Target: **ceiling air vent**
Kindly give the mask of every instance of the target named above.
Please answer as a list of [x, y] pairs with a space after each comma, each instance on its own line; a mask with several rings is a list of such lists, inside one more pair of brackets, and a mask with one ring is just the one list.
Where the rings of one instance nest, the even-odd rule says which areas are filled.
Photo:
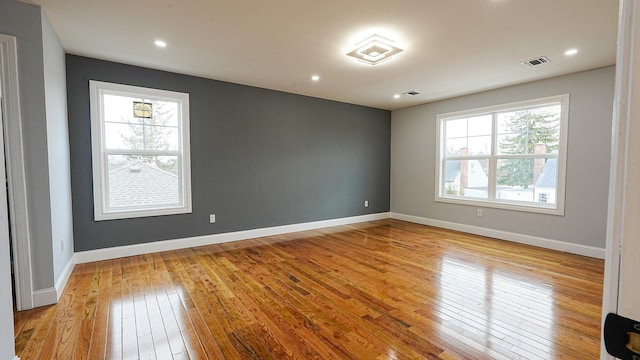
[[525, 65], [529, 67], [537, 66], [542, 64], [550, 62], [550, 59], [545, 56], [544, 56], [524, 61], [521, 62], [522, 65]]
[[403, 95], [414, 96], [419, 95], [420, 93], [416, 91], [409, 91], [404, 93], [403, 94]]

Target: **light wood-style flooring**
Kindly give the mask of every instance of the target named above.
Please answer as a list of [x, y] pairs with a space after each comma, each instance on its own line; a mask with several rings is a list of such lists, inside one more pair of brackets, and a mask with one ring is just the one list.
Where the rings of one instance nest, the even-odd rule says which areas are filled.
[[15, 314], [15, 337], [17, 352], [21, 359], [411, 359], [598, 359], [604, 261], [389, 219], [359, 224], [77, 265], [58, 304]]

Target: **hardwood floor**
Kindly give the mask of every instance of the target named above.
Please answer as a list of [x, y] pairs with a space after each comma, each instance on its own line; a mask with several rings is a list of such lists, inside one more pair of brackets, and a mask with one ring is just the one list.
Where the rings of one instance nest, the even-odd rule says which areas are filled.
[[16, 349], [21, 359], [285, 359], [598, 359], [604, 261], [394, 220], [380, 221], [77, 265], [58, 305], [15, 313]]

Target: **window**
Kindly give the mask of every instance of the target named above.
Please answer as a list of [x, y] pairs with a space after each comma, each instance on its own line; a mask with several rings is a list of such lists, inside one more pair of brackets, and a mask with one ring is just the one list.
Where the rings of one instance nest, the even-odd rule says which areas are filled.
[[189, 137], [189, 94], [94, 81], [90, 82], [94, 209], [95, 221], [104, 220], [186, 213], [191, 213]]
[[542, 203], [546, 203], [548, 202], [548, 198], [546, 193], [539, 193], [538, 200], [538, 202]]
[[438, 141], [436, 192], [436, 201], [485, 206], [562, 215], [564, 211], [565, 161], [569, 95], [553, 97], [460, 112], [437, 115]]

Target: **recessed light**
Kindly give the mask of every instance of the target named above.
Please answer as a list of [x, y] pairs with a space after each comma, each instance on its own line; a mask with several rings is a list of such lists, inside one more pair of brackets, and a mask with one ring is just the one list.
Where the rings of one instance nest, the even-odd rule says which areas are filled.
[[570, 49], [564, 52], [565, 55], [570, 56], [574, 55], [578, 53], [578, 50], [576, 49]]
[[395, 94], [393, 97], [396, 99], [400, 98], [400, 94]]
[[160, 40], [156, 40], [155, 43], [156, 46], [163, 48], [167, 46], [167, 43], [164, 41]]
[[314, 75], [310, 78], [312, 79], [310, 80], [317, 81], [321, 78], [317, 75]]
[[394, 55], [403, 51], [404, 50], [394, 45], [394, 41], [388, 39], [376, 34], [374, 34], [356, 44], [352, 50], [346, 54], [358, 60], [371, 65], [375, 65], [389, 59]]

